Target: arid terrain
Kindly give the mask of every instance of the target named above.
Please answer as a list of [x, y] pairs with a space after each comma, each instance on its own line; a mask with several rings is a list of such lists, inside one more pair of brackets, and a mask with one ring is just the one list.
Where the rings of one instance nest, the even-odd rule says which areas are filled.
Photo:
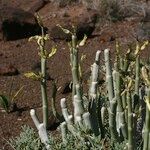
[[[14, 112], [7, 113], [0, 107], [0, 149], [5, 150], [9, 149], [7, 142], [9, 138], [17, 136], [20, 132], [23, 125], [28, 125], [35, 128], [29, 113], [30, 109], [35, 108], [38, 114], [40, 115], [42, 103], [41, 98], [40, 83], [29, 79], [24, 76], [24, 73], [31, 71], [37, 71], [40, 67], [40, 58], [38, 54], [38, 47], [35, 41], [28, 42], [28, 37], [20, 39], [10, 40], [0, 39], [0, 94], [7, 95], [11, 100], [16, 91], [18, 91], [23, 85], [23, 89], [13, 101], [17, 106]], [[26, 0], [22, 1], [18, 0], [0, 0], [0, 9], [7, 6], [19, 9], [33, 13], [38, 11], [43, 21], [44, 26], [47, 28], [47, 32], [51, 39], [47, 42], [46, 47], [49, 51], [53, 46], [57, 47], [57, 52], [48, 62], [47, 70], [50, 78], [48, 81], [48, 88], [49, 106], [51, 106], [51, 99], [52, 79], [57, 80], [57, 87], [61, 87], [57, 94], [57, 98], [56, 105], [59, 112], [61, 113], [59, 103], [60, 99], [66, 97], [71, 108], [72, 103], [70, 97], [70, 93], [64, 93], [63, 90], [66, 84], [71, 81], [71, 76], [68, 44], [64, 38], [60, 38], [59, 33], [55, 32], [55, 26], [58, 24], [67, 28], [70, 25], [77, 24], [87, 25], [89, 20], [93, 17], [91, 14], [98, 14], [98, 10], [90, 10], [80, 3], [73, 3], [64, 5], [59, 5], [53, 2], [46, 3], [38, 8], [34, 0]], [[111, 21], [107, 19], [107, 15], [97, 15], [98, 19], [94, 25], [94, 30], [87, 40], [85, 45], [79, 49], [80, 56], [82, 55], [86, 55], [86, 57], [83, 61], [82, 65], [83, 74], [86, 74], [95, 57], [95, 52], [98, 50], [102, 50], [101, 63], [103, 63], [103, 49], [110, 48], [113, 57], [115, 54], [115, 44], [117, 40], [120, 44], [122, 54], [125, 54], [129, 45], [130, 45], [134, 48], [134, 44], [138, 39], [140, 42], [150, 39], [150, 10], [147, 10], [146, 16], [145, 15], [142, 10], [141, 5], [146, 9], [150, 6], [150, 2], [138, 1], [134, 7], [134, 12], [116, 21]], [[150, 46], [141, 53], [144, 60], [148, 60], [150, 57]], [[57, 122], [52, 115], [50, 115], [49, 122], [52, 132], [55, 133], [54, 126]], [[143, 29], [141, 26], [143, 18], [147, 26]], [[14, 69], [18, 70], [16, 74], [10, 74], [8, 73]], [[6, 74], [2, 73], [6, 71]], [[85, 78], [85, 84], [87, 79]], [[50, 108], [50, 114], [51, 112], [51, 107]]]

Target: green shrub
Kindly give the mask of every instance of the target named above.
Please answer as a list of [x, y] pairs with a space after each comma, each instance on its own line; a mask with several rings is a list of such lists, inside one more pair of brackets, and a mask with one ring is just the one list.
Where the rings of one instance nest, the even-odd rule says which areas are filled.
[[12, 147], [13, 148], [16, 150], [44, 150], [44, 149], [39, 138], [37, 133], [31, 128], [28, 126], [23, 126], [22, 129], [22, 131], [18, 137], [10, 139], [9, 142], [9, 143]]

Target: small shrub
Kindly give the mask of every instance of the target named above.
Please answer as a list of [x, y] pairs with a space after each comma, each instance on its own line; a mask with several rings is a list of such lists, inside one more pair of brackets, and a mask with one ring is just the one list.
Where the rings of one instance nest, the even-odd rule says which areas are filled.
[[22, 129], [22, 131], [18, 137], [10, 139], [9, 142], [9, 143], [12, 147], [13, 148], [16, 150], [44, 150], [44, 148], [42, 148], [42, 145], [39, 138], [37, 133], [36, 132], [35, 133], [33, 129], [28, 126], [23, 126]]
[[140, 7], [142, 6], [138, 3], [134, 1], [130, 0], [131, 1], [119, 0], [80, 0], [80, 1], [83, 5], [89, 9], [93, 9], [99, 12], [100, 18], [101, 19], [103, 19], [115, 22], [115, 21], [119, 21], [125, 19], [127, 17], [129, 17], [137, 15], [137, 14], [140, 15], [144, 13], [145, 9], [144, 7]]

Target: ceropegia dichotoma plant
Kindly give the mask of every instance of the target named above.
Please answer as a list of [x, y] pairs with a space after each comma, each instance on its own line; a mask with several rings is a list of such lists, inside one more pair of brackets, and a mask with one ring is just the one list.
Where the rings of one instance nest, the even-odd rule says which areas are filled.
[[[65, 145], [69, 145], [69, 141], [67, 137], [71, 134], [74, 138], [80, 140], [82, 144], [86, 146], [86, 148], [104, 149], [104, 145], [100, 145], [98, 146], [93, 144], [93, 140], [99, 139], [99, 142], [105, 141], [109, 144], [109, 148], [116, 147], [117, 143], [125, 143], [127, 144], [122, 144], [124, 149], [132, 150], [140, 148], [144, 150], [149, 150], [149, 96], [148, 87], [149, 79], [146, 70], [142, 69], [144, 73], [144, 80], [143, 80], [147, 87], [146, 89], [141, 89], [141, 82], [142, 80], [140, 72], [140, 52], [148, 45], [148, 41], [144, 42], [141, 46], [138, 42], [136, 48], [132, 50], [129, 47], [127, 52], [123, 58], [120, 53], [120, 48], [118, 44], [116, 44], [116, 56], [114, 66], [111, 66], [110, 50], [105, 48], [104, 52], [105, 70], [105, 82], [103, 85], [99, 85], [99, 76], [101, 76], [100, 58], [101, 52], [97, 50], [95, 60], [91, 68], [91, 73], [89, 89], [88, 96], [85, 98], [80, 75], [78, 50], [80, 46], [84, 45], [86, 37], [79, 43], [76, 36], [75, 31], [72, 32], [68, 30], [61, 27], [64, 32], [72, 35], [72, 40], [69, 44], [70, 52], [70, 60], [72, 76], [73, 89], [72, 93], [73, 109], [73, 113], [69, 113], [69, 108], [67, 108], [66, 99], [64, 98], [61, 99], [61, 107], [63, 116], [65, 121], [61, 123], [60, 127], [62, 135], [62, 140]], [[146, 119], [142, 122], [144, 122], [143, 147], [141, 143], [141, 145], [135, 140], [137, 135], [137, 127], [139, 124], [138, 117], [143, 115], [140, 111], [138, 104], [145, 99], [146, 105]], [[35, 124], [39, 131], [39, 135], [41, 139], [49, 150], [52, 146], [48, 144], [49, 142], [47, 135], [46, 128], [39, 123], [34, 110], [31, 110], [31, 115]], [[103, 86], [106, 85], [103, 92], [99, 86]], [[108, 111], [108, 120], [106, 115], [105, 111]], [[84, 104], [88, 102], [88, 107]], [[138, 105], [138, 111], [135, 109]], [[143, 90], [145, 90], [145, 94], [143, 94]], [[43, 77], [41, 73], [41, 77], [37, 79]], [[38, 127], [42, 126], [42, 129]], [[141, 136], [140, 138], [141, 142], [142, 140]]]
[[47, 82], [46, 77], [47, 73], [46, 72], [47, 64], [47, 60], [53, 56], [56, 52], [56, 48], [53, 47], [50, 52], [47, 49], [46, 51], [45, 45], [46, 41], [50, 39], [49, 38], [48, 34], [45, 34], [44, 32], [44, 28], [43, 24], [39, 15], [37, 13], [37, 20], [41, 28], [41, 33], [42, 33], [41, 35], [37, 35], [30, 38], [29, 37], [29, 41], [34, 40], [36, 40], [39, 47], [39, 51], [38, 53], [41, 59], [41, 72], [38, 73], [40, 74], [32, 73], [34, 72], [25, 73], [25, 76], [29, 78], [33, 78], [32, 79], [40, 81], [41, 87], [42, 102], [43, 112], [43, 123], [46, 129], [47, 127], [48, 129], [48, 104], [47, 87]]
[[[117, 52], [116, 59], [114, 64], [114, 68], [112, 68], [110, 60], [109, 48], [105, 50], [104, 53], [106, 72], [106, 90], [108, 93], [108, 97], [109, 103], [107, 107], [109, 115], [109, 126], [111, 141], [114, 142], [121, 142], [126, 141], [126, 148], [130, 150], [135, 149], [136, 145], [135, 141], [136, 131], [135, 129], [137, 125], [136, 120], [137, 115], [136, 113], [135, 106], [140, 100], [140, 92], [139, 94], [140, 88], [139, 84], [140, 78], [140, 60], [139, 56], [141, 51], [145, 49], [148, 44], [147, 40], [141, 47], [138, 42], [135, 51], [131, 51], [129, 48], [125, 58], [123, 59], [120, 55], [118, 50]], [[104, 118], [98, 114], [98, 109], [104, 110], [104, 108], [98, 106], [98, 101], [101, 99], [98, 88], [99, 65], [99, 61], [100, 51], [98, 51], [96, 55], [95, 62], [92, 66], [91, 81], [88, 99], [89, 103], [89, 107], [87, 113], [85, 110], [83, 103], [84, 103], [82, 90], [79, 90], [81, 94], [78, 95], [79, 84], [75, 84], [75, 91], [73, 95], [73, 100], [74, 114], [73, 116], [69, 114], [66, 104], [66, 98], [61, 99], [62, 112], [65, 119], [65, 122], [62, 123], [61, 128], [63, 131], [63, 139], [66, 135], [66, 126], [69, 131], [73, 134], [78, 137], [78, 133], [75, 132], [74, 125], [78, 124], [81, 128], [86, 127], [92, 131], [95, 136], [101, 135], [102, 138], [102, 131], [104, 130], [102, 122], [104, 122], [102, 118]], [[72, 42], [74, 39], [74, 34], [72, 37]], [[80, 137], [84, 142], [84, 137]], [[72, 71], [72, 76], [74, 76], [73, 73]], [[107, 93], [105, 95], [107, 98]], [[66, 142], [64, 138], [63, 141]], [[117, 51], [117, 45], [116, 46]], [[74, 47], [77, 48], [79, 47]], [[73, 69], [73, 64], [72, 67]]]

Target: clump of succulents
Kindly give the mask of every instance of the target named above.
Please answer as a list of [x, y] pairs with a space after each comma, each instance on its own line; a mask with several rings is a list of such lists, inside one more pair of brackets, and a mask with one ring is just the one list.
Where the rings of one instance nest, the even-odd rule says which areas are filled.
[[[75, 29], [72, 32], [61, 27], [64, 32], [72, 35], [72, 40], [69, 44], [70, 54], [70, 60], [72, 76], [72, 93], [73, 113], [70, 113], [66, 103], [66, 99], [62, 98], [60, 103], [64, 119], [61, 123], [59, 127], [61, 131], [62, 141], [57, 142], [59, 138], [49, 138], [47, 129], [47, 102], [44, 102], [46, 97], [45, 92], [46, 87], [45, 80], [45, 74], [42, 70], [38, 76], [41, 82], [41, 87], [43, 98], [43, 117], [45, 113], [45, 116], [42, 123], [40, 123], [34, 109], [30, 110], [30, 114], [38, 131], [39, 136], [46, 149], [111, 149], [125, 149], [132, 150], [140, 148], [144, 150], [150, 150], [150, 78], [150, 67], [143, 65], [141, 70], [140, 53], [149, 44], [148, 40], [141, 44], [137, 43], [135, 50], [129, 49], [123, 58], [120, 53], [120, 47], [118, 43], [116, 45], [116, 54], [114, 66], [111, 65], [110, 50], [105, 48], [104, 55], [105, 67], [103, 71], [105, 71], [105, 81], [103, 85], [99, 85], [99, 77], [102, 75], [101, 70], [100, 58], [102, 54], [99, 50], [96, 53], [95, 60], [91, 68], [91, 73], [88, 96], [85, 96], [81, 78], [79, 59], [78, 53], [79, 47], [84, 45], [86, 41], [86, 37], [80, 42], [77, 41]], [[45, 57], [51, 55], [47, 53], [43, 47], [43, 44], [45, 36], [43, 35], [37, 38], [40, 46], [41, 66], [46, 65]], [[137, 135], [142, 142], [143, 142], [137, 145], [136, 140]], [[142, 129], [138, 128], [139, 124], [142, 124]], [[141, 105], [144, 101], [145, 105]], [[144, 112], [145, 117], [142, 116]], [[140, 132], [136, 130], [140, 129]], [[142, 133], [140, 135], [136, 133]], [[142, 121], [139, 120], [140, 117]]]

